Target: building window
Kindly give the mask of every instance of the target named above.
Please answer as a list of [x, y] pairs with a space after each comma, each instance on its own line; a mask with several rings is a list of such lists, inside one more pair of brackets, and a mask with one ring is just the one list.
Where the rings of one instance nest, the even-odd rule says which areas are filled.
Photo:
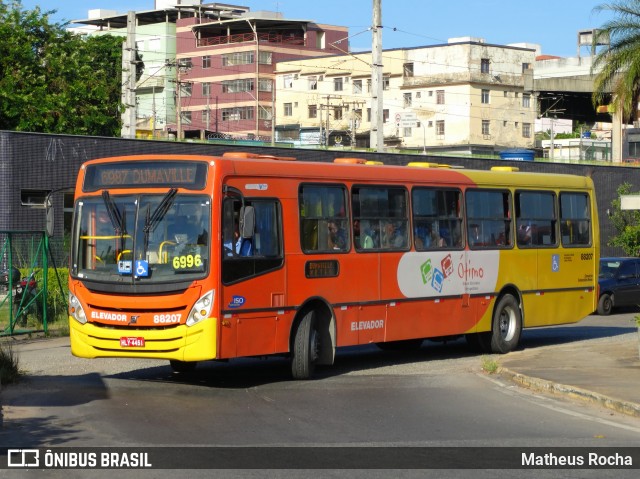
[[490, 91], [487, 89], [482, 89], [481, 92], [481, 103], [484, 104], [489, 104], [490, 102]]
[[385, 76], [384, 78], [383, 76], [383, 90], [389, 90], [390, 86], [390, 78], [389, 76]]
[[202, 94], [204, 98], [206, 98], [210, 97], [211, 91], [211, 83], [207, 82], [203, 82], [205, 83], [202, 83]]
[[211, 68], [211, 57], [210, 55], [206, 55], [202, 57], [202, 68], [204, 69]]
[[192, 90], [193, 84], [189, 82], [183, 82], [185, 83], [180, 83], [180, 93], [182, 97], [191, 97], [192, 95]]
[[367, 79], [367, 93], [369, 93], [371, 92], [372, 84], [371, 79]]
[[342, 91], [343, 89], [343, 78], [341, 77], [337, 77], [335, 78], [334, 79], [334, 91]]
[[436, 104], [445, 104], [445, 91], [443, 90], [437, 90], [436, 93]]
[[405, 127], [403, 130], [403, 136], [406, 137], [411, 137], [412, 135], [412, 128], [410, 127]]
[[309, 105], [308, 108], [308, 118], [317, 118], [317, 105]]
[[233, 108], [226, 108], [222, 109], [221, 114], [223, 121], [229, 121], [250, 120], [254, 118], [254, 111], [253, 107], [237, 107]]
[[522, 63], [522, 71], [523, 73], [531, 68], [531, 64], [529, 63]]
[[362, 94], [362, 80], [354, 80], [352, 84], [352, 90], [354, 94]]
[[272, 118], [272, 109], [269, 105], [269, 107], [259, 106], [259, 111], [258, 118], [264, 120], [271, 120]]
[[288, 89], [292, 89], [293, 87], [293, 79], [294, 79], [292, 74], [287, 74], [283, 76], [283, 88]]
[[268, 51], [260, 51], [259, 54], [259, 64], [264, 64], [271, 65], [272, 63], [272, 52]]
[[383, 122], [385, 123], [389, 122], [389, 109], [383, 109]]
[[490, 136], [490, 120], [482, 120], [482, 133], [484, 137]]
[[445, 133], [445, 124], [444, 120], [440, 120], [436, 121], [436, 133], [437, 137], [444, 137]]
[[522, 128], [522, 136], [525, 138], [530, 138], [531, 136], [531, 124], [529, 123], [523, 123]]
[[338, 106], [333, 108], [333, 115], [335, 120], [341, 120], [342, 118], [342, 107]]
[[404, 77], [413, 77], [414, 75], [414, 64], [412, 63], [405, 63], [403, 66], [403, 73]]
[[371, 108], [367, 108], [367, 122], [371, 122]]
[[44, 208], [45, 206], [47, 196], [52, 192], [49, 190], [25, 189], [21, 189], [21, 206], [37, 207]]
[[292, 103], [284, 103], [284, 116], [292, 116], [293, 114], [293, 108]]
[[203, 122], [206, 126], [208, 128], [210, 121], [210, 110], [206, 109], [204, 110], [202, 110], [202, 120]]
[[254, 51], [247, 51], [245, 52], [238, 52], [227, 54], [222, 54], [222, 66], [231, 66], [247, 64], [254, 64]]
[[531, 95], [529, 94], [523, 94], [522, 101], [522, 107], [525, 108], [530, 108], [530, 101]]
[[482, 58], [481, 61], [481, 73], [489, 73], [490, 71], [490, 62], [488, 58]]
[[412, 95], [409, 91], [408, 93], [403, 93], [404, 104], [404, 108], [408, 108], [412, 106]]
[[239, 79], [237, 80], [226, 80], [222, 82], [222, 93], [234, 93], [252, 91], [254, 90], [254, 79]]
[[181, 119], [182, 123], [186, 125], [190, 125], [192, 122], [192, 112], [190, 111], [182, 111], [181, 114]]
[[273, 89], [273, 81], [270, 79], [260, 79], [259, 82], [259, 91], [267, 92], [271, 92]]
[[316, 76], [312, 76], [308, 77], [308, 89], [311, 90], [317, 90], [318, 86], [318, 77]]

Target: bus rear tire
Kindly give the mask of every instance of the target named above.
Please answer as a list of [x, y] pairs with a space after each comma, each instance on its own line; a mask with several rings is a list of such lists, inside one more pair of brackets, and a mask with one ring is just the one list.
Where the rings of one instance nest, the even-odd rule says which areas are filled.
[[194, 371], [198, 363], [194, 361], [190, 362], [177, 360], [170, 360], [170, 365], [174, 373], [189, 373]]
[[505, 294], [498, 302], [494, 310], [492, 324], [492, 329], [490, 333], [483, 333], [480, 337], [483, 348], [487, 353], [504, 354], [514, 350], [518, 347], [522, 329], [522, 314], [519, 303], [513, 295], [509, 294]]
[[310, 310], [305, 315], [300, 322], [296, 330], [292, 346], [291, 370], [293, 378], [299, 380], [311, 378], [314, 372], [320, 349], [319, 336], [316, 319], [316, 314], [314, 310]]

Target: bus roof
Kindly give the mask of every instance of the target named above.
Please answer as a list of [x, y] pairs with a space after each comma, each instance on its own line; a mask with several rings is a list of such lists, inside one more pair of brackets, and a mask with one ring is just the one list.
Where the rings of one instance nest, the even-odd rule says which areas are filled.
[[242, 155], [214, 156], [200, 155], [148, 154], [104, 158], [86, 161], [83, 166], [103, 162], [158, 160], [178, 160], [205, 161], [223, 168], [226, 174], [233, 174], [245, 176], [287, 177], [321, 181], [376, 181], [388, 183], [399, 183], [432, 182], [456, 185], [480, 185], [548, 188], [559, 187], [582, 189], [593, 189], [593, 181], [585, 176], [517, 171], [517, 168], [504, 168], [487, 170], [432, 167], [415, 168], [410, 166], [382, 165], [368, 161], [364, 163], [350, 162], [328, 162], [294, 161], [292, 157], [281, 158], [268, 155], [250, 155], [259, 157], [246, 157]]

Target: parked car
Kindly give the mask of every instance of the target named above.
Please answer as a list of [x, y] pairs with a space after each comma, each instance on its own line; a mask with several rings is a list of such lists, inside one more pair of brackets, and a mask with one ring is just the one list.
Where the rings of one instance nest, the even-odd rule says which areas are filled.
[[640, 305], [640, 258], [620, 257], [600, 258], [599, 284], [600, 290], [600, 294], [597, 311], [601, 315], [609, 315], [615, 307]]

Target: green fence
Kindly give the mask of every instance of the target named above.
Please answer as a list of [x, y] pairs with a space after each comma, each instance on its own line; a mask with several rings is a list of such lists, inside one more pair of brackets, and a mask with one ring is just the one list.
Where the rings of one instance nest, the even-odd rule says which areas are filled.
[[41, 331], [48, 332], [48, 293], [49, 273], [48, 259], [50, 252], [48, 237], [44, 231], [0, 231], [0, 238], [2, 246], [0, 250], [0, 335], [26, 334]]

